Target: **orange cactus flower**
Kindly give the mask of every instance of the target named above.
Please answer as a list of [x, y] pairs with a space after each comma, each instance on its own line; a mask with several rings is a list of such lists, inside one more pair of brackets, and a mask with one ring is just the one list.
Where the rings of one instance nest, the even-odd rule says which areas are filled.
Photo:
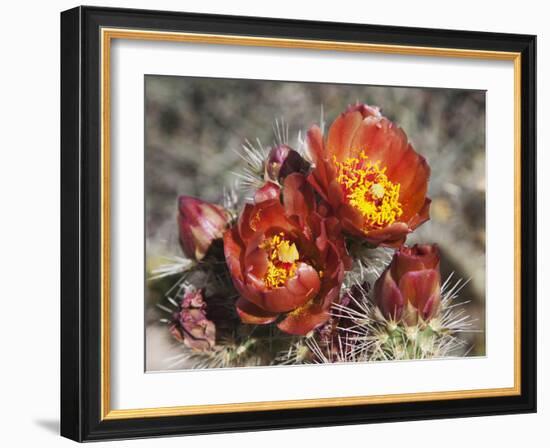
[[285, 178], [282, 189], [272, 183], [267, 184], [256, 193], [255, 203], [246, 205], [237, 223], [224, 233], [224, 250], [227, 264], [234, 284], [241, 297], [237, 301], [237, 311], [242, 322], [253, 324], [267, 324], [277, 321], [278, 328], [289, 334], [304, 335], [328, 321], [331, 304], [338, 299], [345, 270], [350, 264], [338, 220], [332, 216], [327, 216], [327, 208], [317, 205], [313, 189], [301, 173], [292, 173]]
[[307, 133], [308, 145], [315, 167], [308, 179], [317, 191], [331, 206], [335, 215], [340, 218], [344, 230], [351, 235], [365, 239], [372, 244], [397, 247], [404, 243], [407, 234], [429, 219], [430, 199], [426, 196], [430, 169], [425, 159], [415, 151], [404, 132], [381, 114], [377, 108], [361, 104], [350, 107], [333, 122], [325, 139], [319, 127], [313, 126]]

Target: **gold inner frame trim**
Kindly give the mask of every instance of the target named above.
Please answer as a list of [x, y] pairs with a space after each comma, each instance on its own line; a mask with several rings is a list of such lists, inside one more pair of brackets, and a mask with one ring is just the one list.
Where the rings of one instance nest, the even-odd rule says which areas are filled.
[[[101, 28], [101, 211], [101, 339], [101, 404], [100, 408], [102, 420], [193, 415], [236, 412], [292, 409], [439, 400], [511, 396], [521, 394], [521, 323], [520, 319], [521, 303], [521, 169], [521, 53], [448, 48], [361, 43], [315, 40], [276, 38], [151, 31], [133, 29]], [[418, 56], [445, 57], [513, 61], [514, 67], [514, 282], [514, 387], [503, 388], [361, 396], [219, 404], [127, 409], [110, 409], [111, 390], [110, 347], [110, 149], [110, 52], [112, 39], [121, 39], [227, 45], [376, 53]]]

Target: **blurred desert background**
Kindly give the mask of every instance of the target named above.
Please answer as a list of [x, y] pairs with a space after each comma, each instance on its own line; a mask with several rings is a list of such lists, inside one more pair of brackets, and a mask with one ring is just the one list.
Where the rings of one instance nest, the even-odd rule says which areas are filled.
[[[311, 125], [319, 123], [322, 109], [327, 126], [349, 105], [358, 101], [381, 107], [383, 114], [403, 128], [417, 151], [426, 157], [432, 169], [429, 191], [432, 200], [431, 219], [408, 238], [408, 244], [419, 242], [439, 243], [442, 253], [441, 269], [443, 280], [453, 271], [455, 278], [470, 279], [461, 293], [461, 301], [469, 301], [468, 312], [476, 321], [477, 332], [463, 335], [472, 346], [469, 356], [485, 355], [485, 91], [329, 84], [158, 76], [145, 77], [145, 103], [146, 249], [148, 262], [167, 255], [182, 255], [178, 242], [176, 220], [176, 200], [178, 195], [184, 194], [215, 202], [221, 200], [223, 188], [235, 184], [235, 173], [244, 163], [237, 153], [246, 139], [255, 142], [258, 138], [266, 148], [274, 142], [273, 124], [282, 118], [289, 126], [289, 145], [295, 145], [300, 131], [302, 136]], [[159, 291], [149, 287], [146, 292], [146, 370], [165, 370], [167, 358], [178, 353], [164, 324], [159, 323], [160, 314], [155, 305], [160, 300]]]

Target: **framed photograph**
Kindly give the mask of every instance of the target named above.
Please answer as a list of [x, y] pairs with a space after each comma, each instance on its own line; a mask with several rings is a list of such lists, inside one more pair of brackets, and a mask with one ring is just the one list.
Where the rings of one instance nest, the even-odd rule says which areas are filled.
[[61, 13], [62, 326], [61, 434], [76, 441], [536, 412], [536, 347], [535, 36], [88, 7], [80, 7]]

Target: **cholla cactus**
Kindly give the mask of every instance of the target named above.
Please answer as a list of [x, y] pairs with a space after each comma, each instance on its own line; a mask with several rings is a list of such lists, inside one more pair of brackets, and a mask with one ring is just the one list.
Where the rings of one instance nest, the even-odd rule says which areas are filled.
[[382, 360], [426, 359], [465, 355], [468, 350], [468, 343], [460, 337], [462, 333], [476, 332], [475, 322], [466, 312], [467, 301], [458, 302], [459, 292], [468, 283], [459, 279], [453, 282], [452, 273], [441, 287], [441, 301], [439, 311], [428, 321], [420, 320], [412, 324], [386, 317], [374, 302], [373, 291], [362, 285], [356, 285], [348, 295], [348, 304], [334, 304], [333, 315], [341, 321], [340, 328], [341, 332], [340, 339], [343, 346], [343, 361], [360, 360], [364, 362]]
[[289, 145], [288, 124], [276, 120], [274, 145], [268, 149], [258, 141], [254, 145], [247, 141], [241, 155], [245, 163], [238, 188], [224, 191], [223, 206], [184, 196], [178, 199], [178, 224], [180, 245], [184, 255], [173, 256], [167, 264], [152, 271], [151, 281], [174, 279], [173, 287], [167, 288], [159, 308], [168, 314], [163, 319], [180, 350], [179, 354], [167, 360], [167, 368], [207, 368], [417, 359], [466, 355], [469, 348], [461, 333], [476, 331], [458, 295], [466, 283], [450, 276], [442, 285], [439, 266], [440, 254], [436, 245], [405, 246], [405, 237], [429, 218], [428, 182], [430, 169], [425, 159], [414, 150], [403, 131], [381, 115], [378, 108], [359, 104], [350, 107], [334, 121], [326, 138], [324, 121], [310, 129], [305, 140], [299, 134], [297, 151]]

